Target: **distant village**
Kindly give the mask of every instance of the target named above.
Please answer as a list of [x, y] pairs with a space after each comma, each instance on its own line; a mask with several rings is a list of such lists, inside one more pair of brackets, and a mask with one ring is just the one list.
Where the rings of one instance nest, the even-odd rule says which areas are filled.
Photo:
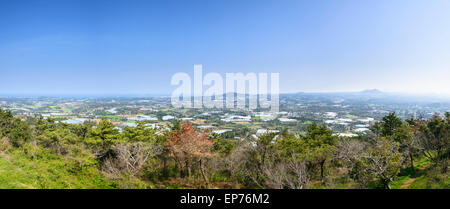
[[332, 97], [321, 97], [302, 95], [285, 95], [280, 98], [280, 112], [272, 112], [259, 109], [255, 111], [236, 109], [182, 109], [172, 108], [169, 97], [131, 98], [32, 98], [0, 97], [0, 108], [8, 109], [23, 120], [32, 120], [52, 118], [57, 123], [77, 124], [88, 123], [96, 124], [103, 118], [111, 120], [120, 132], [126, 127], [135, 127], [140, 122], [144, 123], [148, 128], [156, 129], [159, 133], [168, 129], [174, 121], [191, 122], [199, 129], [204, 130], [208, 129], [213, 134], [221, 135], [226, 138], [239, 139], [256, 139], [262, 134], [279, 132], [285, 129], [295, 134], [303, 134], [307, 126], [314, 123], [327, 125], [338, 136], [354, 137], [366, 133], [374, 123], [389, 112], [395, 112], [402, 118], [417, 117], [429, 117], [449, 110], [449, 106], [423, 105], [416, 105], [380, 102], [362, 102], [357, 100]]

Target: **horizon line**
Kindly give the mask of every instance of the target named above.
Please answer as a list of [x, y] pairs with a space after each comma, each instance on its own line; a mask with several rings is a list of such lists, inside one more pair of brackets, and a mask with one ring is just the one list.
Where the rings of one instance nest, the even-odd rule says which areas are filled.
[[[159, 96], [160, 97], [171, 96], [171, 93], [0, 93], [0, 97], [89, 97], [93, 96], [96, 97], [155, 97]], [[343, 94], [350, 93], [348, 94], [355, 93], [372, 93], [372, 92], [380, 94], [395, 94], [414, 95], [418, 95], [425, 96], [423, 95], [434, 96], [442, 96], [446, 97], [450, 96], [450, 94], [439, 93], [435, 92], [419, 92], [415, 93], [409, 92], [384, 91], [377, 89], [364, 89], [366, 90], [344, 91], [308, 91], [286, 92], [280, 92], [279, 95], [305, 94]], [[235, 92], [230, 92], [226, 93], [223, 93], [224, 95], [230, 93], [237, 93]], [[247, 95], [249, 93], [244, 93]], [[260, 95], [259, 93], [255, 95]]]

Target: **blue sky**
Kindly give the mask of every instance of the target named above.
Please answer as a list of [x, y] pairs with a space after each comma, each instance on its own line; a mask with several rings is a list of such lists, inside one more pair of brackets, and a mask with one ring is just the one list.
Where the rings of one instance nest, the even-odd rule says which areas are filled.
[[108, 1], [59, 0], [55, 1], [16, 1], [0, 0], [0, 94], [168, 94], [177, 87], [170, 86], [170, 77], [177, 72], [193, 73], [193, 64], [203, 64], [204, 73], [213, 72], [280, 72], [280, 90], [285, 93], [299, 92], [357, 91], [376, 88], [385, 91], [397, 92], [450, 94], [450, 0], [384, 0], [292, 1], [236, 0], [216, 1], [212, 0]]

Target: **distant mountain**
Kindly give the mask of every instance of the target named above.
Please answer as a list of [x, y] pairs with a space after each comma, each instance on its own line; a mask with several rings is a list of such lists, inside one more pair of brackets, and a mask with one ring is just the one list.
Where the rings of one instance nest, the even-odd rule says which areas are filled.
[[369, 89], [367, 90], [362, 91], [359, 93], [366, 94], [383, 94], [383, 92], [377, 89]]

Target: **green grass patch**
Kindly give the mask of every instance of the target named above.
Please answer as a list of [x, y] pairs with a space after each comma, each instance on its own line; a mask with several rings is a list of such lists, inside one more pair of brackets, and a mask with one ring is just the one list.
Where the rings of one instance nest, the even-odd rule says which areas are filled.
[[113, 119], [117, 120], [126, 119], [123, 117], [121, 117], [113, 115], [106, 115], [108, 116], [104, 116], [104, 118], [109, 119]]
[[3, 153], [0, 158], [0, 189], [103, 189], [114, 188], [113, 182], [106, 179], [94, 165], [83, 166], [79, 167], [74, 161], [66, 159], [62, 157], [48, 152], [42, 148], [34, 148], [23, 151], [21, 150], [16, 150], [7, 153]]
[[310, 121], [306, 121], [301, 124], [303, 125], [310, 125], [314, 123]]
[[428, 158], [422, 157], [423, 158], [419, 158], [414, 161], [414, 169], [410, 168], [412, 167], [407, 167], [401, 170], [399, 174], [395, 179], [394, 181], [390, 183], [391, 188], [394, 189], [400, 189], [402, 185], [404, 185], [408, 180], [412, 178], [415, 173], [422, 167], [429, 163], [430, 162]]
[[346, 117], [344, 118], [354, 119], [358, 119], [359, 117], [354, 115], [348, 114], [344, 116]]
[[441, 172], [442, 167], [435, 165], [433, 165], [426, 169], [425, 169], [423, 173], [418, 176], [410, 186], [409, 189], [450, 189], [450, 179], [449, 172], [445, 173]]

